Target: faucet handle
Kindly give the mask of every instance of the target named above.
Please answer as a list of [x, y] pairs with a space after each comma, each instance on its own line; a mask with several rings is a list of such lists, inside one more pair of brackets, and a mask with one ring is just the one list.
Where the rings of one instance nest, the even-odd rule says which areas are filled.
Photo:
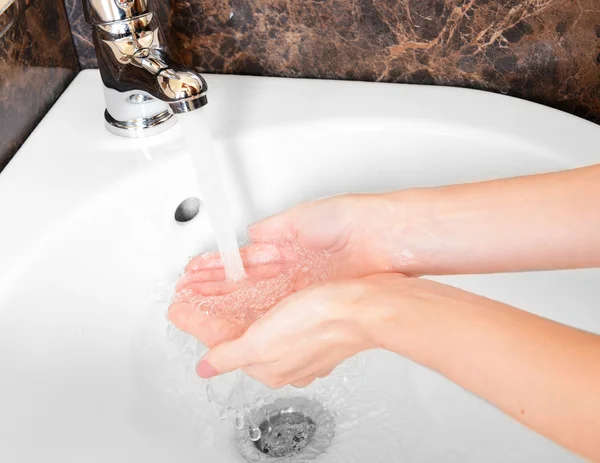
[[83, 0], [83, 6], [85, 18], [88, 23], [94, 25], [104, 24], [115, 21], [127, 20], [148, 13], [148, 0]]
[[173, 113], [178, 114], [191, 111], [207, 104], [207, 83], [201, 75], [184, 68], [171, 60], [158, 49], [141, 49], [136, 52], [133, 63], [143, 68], [150, 73], [156, 76], [158, 85], [156, 98], [168, 104]]

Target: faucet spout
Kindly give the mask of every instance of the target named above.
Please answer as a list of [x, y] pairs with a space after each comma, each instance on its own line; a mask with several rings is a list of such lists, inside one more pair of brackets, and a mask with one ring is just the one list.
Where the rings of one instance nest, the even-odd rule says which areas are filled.
[[142, 137], [162, 132], [175, 124], [176, 120], [173, 115], [195, 110], [207, 104], [207, 83], [200, 74], [177, 63], [170, 59], [162, 32], [154, 13], [148, 11], [147, 0], [83, 0], [86, 21], [91, 25], [94, 44], [104, 87], [106, 105], [105, 124], [109, 131], [118, 135], [130, 137]]

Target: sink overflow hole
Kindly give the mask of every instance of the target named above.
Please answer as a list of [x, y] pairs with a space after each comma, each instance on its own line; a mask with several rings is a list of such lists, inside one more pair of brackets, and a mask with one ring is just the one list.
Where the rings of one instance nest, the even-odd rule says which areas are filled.
[[201, 202], [199, 198], [194, 197], [190, 197], [181, 202], [175, 211], [174, 217], [176, 222], [180, 223], [184, 223], [189, 221], [196, 217], [200, 211], [201, 207]]

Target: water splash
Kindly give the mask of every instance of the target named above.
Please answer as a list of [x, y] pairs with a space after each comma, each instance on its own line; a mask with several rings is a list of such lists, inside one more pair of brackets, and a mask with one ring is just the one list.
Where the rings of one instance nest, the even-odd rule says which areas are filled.
[[[240, 453], [239, 446], [244, 445], [243, 457], [250, 461], [280, 463], [358, 461], [381, 463], [389, 461], [389, 455], [407, 454], [406, 430], [415, 426], [414, 417], [422, 414], [421, 408], [405, 415], [404, 406], [400, 406], [406, 386], [402, 381], [387, 389], [383, 385], [391, 382], [381, 378], [374, 380], [374, 371], [382, 372], [375, 359], [371, 359], [372, 352], [359, 354], [337, 367], [329, 377], [317, 380], [307, 388], [299, 390], [290, 386], [277, 390], [272, 390], [253, 380], [241, 372], [235, 372], [205, 381], [195, 375], [194, 366], [207, 349], [193, 337], [180, 331], [170, 324], [165, 329], [164, 320], [167, 301], [162, 303], [162, 326], [159, 322], [160, 314], [155, 311], [157, 325], [145, 324], [141, 348], [148, 363], [148, 376], [139, 379], [144, 386], [156, 381], [157, 355], [161, 354], [160, 348], [156, 343], [161, 331], [172, 348], [165, 351], [163, 383], [154, 385], [157, 403], [163, 401], [170, 409], [176, 404], [187, 411], [194, 426], [195, 440], [199, 450], [211, 448]], [[260, 438], [264, 434], [260, 427], [267, 417], [255, 415], [257, 411], [279, 400], [299, 397], [313, 400], [319, 403], [333, 419], [323, 423], [315, 411], [317, 426], [321, 425], [323, 439], [302, 449], [301, 454], [279, 458], [270, 457], [261, 453], [251, 439]], [[163, 301], [172, 283], [169, 279], [156, 286], [157, 298]], [[321, 442], [332, 442], [322, 453], [313, 450]], [[395, 364], [389, 363], [390, 377], [404, 378], [402, 374], [394, 374]], [[376, 369], [369, 371], [374, 360]], [[225, 461], [238, 461], [233, 456]], [[373, 448], [374, 443], [385, 446]], [[151, 315], [145, 312], [144, 319]], [[256, 428], [262, 433], [259, 437]]]
[[269, 265], [268, 274], [260, 267], [249, 267], [248, 276], [244, 281], [234, 285], [225, 281], [213, 280], [210, 271], [190, 272], [182, 277], [183, 287], [172, 302], [183, 305], [171, 313], [176, 324], [179, 318], [186, 320], [186, 325], [192, 330], [192, 334], [208, 345], [214, 345], [241, 336], [249, 326], [269, 310], [285, 298], [295, 292], [326, 280], [329, 276], [329, 263], [331, 255], [325, 251], [311, 251], [293, 242], [269, 243], [278, 249], [290, 259], [273, 267]]
[[248, 436], [250, 440], [254, 442], [259, 440], [261, 437], [261, 430], [254, 424], [253, 426], [249, 426], [248, 429]]

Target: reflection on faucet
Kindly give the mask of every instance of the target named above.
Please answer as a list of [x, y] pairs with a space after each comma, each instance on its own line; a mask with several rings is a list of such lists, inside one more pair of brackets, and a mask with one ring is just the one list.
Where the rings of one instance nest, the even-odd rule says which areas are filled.
[[188, 112], [199, 108], [207, 104], [207, 85], [202, 76], [170, 60], [167, 53], [164, 37], [157, 19], [153, 13], [148, 11], [147, 0], [83, 0], [86, 21], [91, 24], [94, 44], [104, 87], [106, 103], [105, 119], [108, 130], [120, 136], [137, 137], [152, 135], [164, 131], [176, 123], [173, 114]]

